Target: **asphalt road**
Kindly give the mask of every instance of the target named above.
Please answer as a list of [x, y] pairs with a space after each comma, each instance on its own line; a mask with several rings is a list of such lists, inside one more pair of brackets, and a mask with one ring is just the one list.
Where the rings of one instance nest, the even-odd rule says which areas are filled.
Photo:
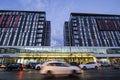
[[45, 77], [42, 75], [40, 75], [39, 71], [33, 70], [16, 71], [0, 71], [0, 80], [120, 80], [120, 70], [106, 69], [102, 70], [84, 70], [83, 73], [78, 76], [65, 76], [67, 75], [63, 76], [49, 77]]

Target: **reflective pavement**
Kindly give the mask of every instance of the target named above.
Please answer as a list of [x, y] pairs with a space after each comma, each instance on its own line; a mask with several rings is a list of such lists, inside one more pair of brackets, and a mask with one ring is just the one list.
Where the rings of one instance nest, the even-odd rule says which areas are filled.
[[59, 76], [49, 77], [45, 77], [38, 72], [40, 71], [32, 70], [17, 71], [2, 71], [1, 69], [0, 74], [0, 80], [120, 80], [120, 70], [106, 69], [102, 70], [84, 70], [83, 73], [78, 76], [65, 76], [67, 75], [63, 76]]

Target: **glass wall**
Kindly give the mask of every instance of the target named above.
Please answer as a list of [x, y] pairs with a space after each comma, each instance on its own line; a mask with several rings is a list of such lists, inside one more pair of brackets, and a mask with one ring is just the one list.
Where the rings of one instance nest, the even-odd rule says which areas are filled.
[[[31, 62], [43, 62], [50, 59], [62, 59], [66, 61], [67, 62], [73, 62], [84, 63], [92, 61], [97, 61], [94, 59], [96, 59], [94, 55], [95, 54], [112, 54], [114, 53], [110, 53], [111, 49], [117, 50], [120, 50], [120, 48], [106, 47], [45, 47], [47, 46], [41, 47], [32, 47], [24, 46], [26, 47], [16, 46], [1, 46], [0, 49], [0, 63], [11, 63], [15, 62], [27, 64]], [[116, 54], [119, 54], [120, 52], [118, 51], [114, 51], [112, 50], [112, 52], [119, 52]]]
[[[111, 49], [115, 49], [114, 50], [115, 53], [116, 52], [120, 53], [120, 48], [118, 47], [46, 47], [48, 46], [40, 47], [34, 47], [30, 46], [32, 47], [28, 46], [23, 47], [21, 46], [1, 46], [0, 49], [0, 54], [9, 53], [62, 53], [60, 54], [67, 53], [77, 53], [75, 52], [79, 53], [83, 52], [81, 53], [86, 52], [91, 52], [95, 54], [107, 54], [107, 52], [112, 53], [109, 51], [112, 51], [113, 52]], [[118, 51], [115, 51], [116, 49]]]

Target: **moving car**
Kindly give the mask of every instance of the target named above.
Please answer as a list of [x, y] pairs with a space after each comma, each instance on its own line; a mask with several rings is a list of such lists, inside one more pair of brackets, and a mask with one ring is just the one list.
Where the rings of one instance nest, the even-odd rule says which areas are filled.
[[5, 69], [6, 71], [11, 70], [9, 71], [14, 70], [23, 70], [23, 67], [21, 63], [12, 63], [8, 65], [5, 67]]
[[4, 64], [0, 64], [0, 68], [5, 68], [6, 66]]
[[107, 62], [103, 62], [102, 64], [101, 62], [101, 67], [110, 67], [110, 64]]
[[93, 69], [91, 68], [96, 69], [101, 66], [96, 62], [87, 62], [89, 63], [81, 64], [80, 63], [80, 68], [85, 69]]
[[44, 62], [46, 63], [42, 64], [40, 72], [42, 74], [44, 74], [48, 76], [53, 75], [61, 74], [62, 75], [67, 74], [67, 75], [71, 74], [72, 75], [76, 75], [81, 73], [81, 69], [75, 66], [71, 66], [71, 65], [65, 62], [55, 61], [47, 61], [49, 62]]

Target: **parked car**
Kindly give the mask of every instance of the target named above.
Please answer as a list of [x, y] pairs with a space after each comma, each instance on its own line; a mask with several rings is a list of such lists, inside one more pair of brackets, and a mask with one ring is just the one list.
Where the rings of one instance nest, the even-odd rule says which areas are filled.
[[120, 69], [120, 63], [114, 63], [113, 65], [112, 63], [112, 68], [115, 69]]
[[68, 74], [75, 75], [80, 74], [81, 73], [81, 69], [75, 66], [71, 66], [71, 65], [65, 62], [59, 62], [61, 61], [57, 62], [59, 61], [49, 61], [45, 63], [41, 66], [41, 68], [40, 73], [43, 74], [47, 75], [47, 76], [61, 74], [62, 75], [66, 74], [70, 75]]
[[103, 62], [102, 64], [101, 62], [101, 67], [110, 67], [111, 65], [107, 62]]
[[101, 65], [96, 62], [87, 62], [89, 63], [81, 64], [80, 63], [80, 68], [83, 69], [93, 69], [91, 68], [96, 69], [99, 67], [101, 67], [99, 66]]
[[35, 66], [40, 63], [30, 63], [26, 65], [26, 68], [35, 69]]
[[23, 67], [21, 63], [14, 63], [7, 65], [5, 68], [6, 72], [8, 70], [23, 70]]
[[35, 68], [36, 70], [40, 70], [42, 65], [42, 63], [40, 63], [36, 65]]
[[79, 68], [79, 64], [76, 62], [70, 62], [69, 64], [72, 66], [78, 66]]

